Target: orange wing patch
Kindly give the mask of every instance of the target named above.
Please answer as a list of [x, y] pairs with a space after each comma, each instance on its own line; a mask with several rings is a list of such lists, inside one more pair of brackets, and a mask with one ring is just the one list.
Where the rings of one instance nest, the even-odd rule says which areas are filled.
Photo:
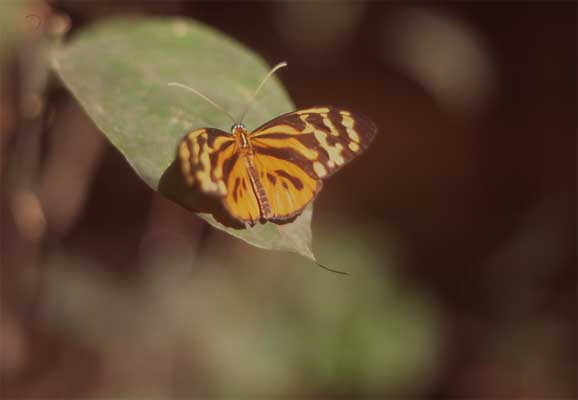
[[285, 220], [293, 217], [301, 212], [316, 196], [322, 187], [322, 182], [312, 177], [299, 166], [291, 161], [263, 154], [255, 154], [254, 159], [254, 163], [259, 174], [259, 180], [267, 199], [271, 212], [269, 219], [274, 220]]
[[260, 204], [258, 200], [252, 184], [252, 180], [248, 169], [246, 156], [237, 154], [235, 157], [235, 161], [227, 175], [226, 180], [227, 193], [222, 200], [225, 207], [230, 214], [235, 218], [239, 220], [252, 225], [261, 218]]

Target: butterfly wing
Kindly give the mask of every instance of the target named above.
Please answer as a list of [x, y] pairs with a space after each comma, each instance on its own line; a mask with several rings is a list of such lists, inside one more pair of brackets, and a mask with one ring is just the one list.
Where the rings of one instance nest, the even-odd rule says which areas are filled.
[[251, 186], [251, 182], [246, 165], [246, 156], [239, 154], [236, 141], [232, 135], [218, 129], [206, 128], [200, 128], [186, 135], [181, 141], [178, 147], [178, 157], [180, 161], [181, 171], [187, 184], [192, 187], [196, 185], [204, 193], [221, 197], [225, 207], [232, 216], [244, 222], [253, 223], [260, 218], [259, 205]]
[[273, 155], [279, 150], [283, 150], [283, 156], [287, 158], [287, 153], [291, 154], [290, 159], [302, 166], [311, 176], [322, 179], [330, 176], [366, 149], [373, 139], [377, 131], [375, 124], [367, 118], [349, 111], [329, 106], [322, 106], [299, 110], [286, 114], [272, 120], [251, 133], [252, 144], [257, 152]]
[[255, 161], [262, 185], [269, 200], [273, 215], [271, 219], [281, 220], [290, 218], [300, 213], [315, 197], [322, 187], [322, 179], [330, 176], [368, 147], [376, 134], [377, 128], [369, 119], [349, 111], [327, 106], [320, 106], [288, 113], [276, 118], [249, 134], [255, 155]]
[[191, 132], [184, 137], [179, 144], [178, 149], [178, 157], [180, 161], [181, 170], [186, 182], [190, 186], [197, 185], [201, 191], [208, 194], [220, 196], [225, 196], [227, 192], [225, 177], [229, 171], [231, 164], [234, 164], [237, 152], [236, 149], [236, 142], [231, 135], [221, 130], [209, 128], [201, 128]]
[[235, 158], [235, 161], [226, 177], [227, 194], [223, 199], [223, 204], [227, 210], [232, 216], [241, 221], [253, 225], [261, 218], [261, 213], [260, 206], [255, 193], [248, 165], [247, 156], [239, 153]]
[[284, 220], [289, 219], [301, 213], [306, 206], [314, 199], [322, 187], [322, 181], [308, 174], [303, 167], [293, 159], [290, 151], [276, 151], [275, 156], [265, 153], [254, 152], [253, 160], [259, 183], [267, 199], [268, 214], [264, 218], [272, 220]]

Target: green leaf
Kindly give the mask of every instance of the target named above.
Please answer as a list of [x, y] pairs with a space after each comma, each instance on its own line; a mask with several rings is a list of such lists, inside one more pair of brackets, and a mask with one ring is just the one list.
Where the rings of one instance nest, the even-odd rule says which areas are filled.
[[[228, 117], [197, 96], [178, 88], [168, 86], [168, 82], [179, 82], [195, 88], [214, 100], [234, 116], [238, 116], [269, 67], [253, 52], [225, 35], [195, 21], [173, 18], [148, 18], [128, 19], [114, 18], [90, 27], [80, 32], [66, 45], [54, 50], [52, 57], [53, 68], [90, 117], [137, 173], [151, 188], [191, 210], [215, 227], [258, 247], [296, 252], [314, 260], [310, 245], [312, 206], [308, 207], [303, 214], [291, 223], [280, 225], [271, 223], [259, 224], [252, 228], [239, 227], [223, 211], [217, 198], [209, 198], [183, 186], [183, 181], [174, 164], [177, 143], [190, 130], [201, 127], [211, 127], [229, 131], [232, 124]], [[273, 77], [265, 86], [244, 122], [250, 130], [279, 115], [294, 109], [293, 104], [277, 78]]]

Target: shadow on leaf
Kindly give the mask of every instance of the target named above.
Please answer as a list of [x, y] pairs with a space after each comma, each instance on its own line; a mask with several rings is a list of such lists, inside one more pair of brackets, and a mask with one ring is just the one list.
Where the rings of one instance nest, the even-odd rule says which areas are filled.
[[159, 182], [158, 190], [161, 194], [185, 208], [191, 211], [211, 214], [215, 220], [227, 227], [237, 229], [246, 229], [245, 225], [232, 217], [230, 215], [223, 206], [219, 197], [207, 195], [203, 193], [196, 188], [187, 186], [182, 176], [177, 162], [175, 160], [163, 173]]

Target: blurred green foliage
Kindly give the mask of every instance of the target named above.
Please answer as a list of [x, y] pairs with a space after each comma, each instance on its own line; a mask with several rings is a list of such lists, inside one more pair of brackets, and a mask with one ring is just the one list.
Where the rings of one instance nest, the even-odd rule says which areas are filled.
[[[158, 247], [158, 253], [147, 258], [143, 281], [130, 287], [113, 284], [109, 277], [99, 275], [83, 260], [65, 256], [54, 260], [48, 271], [44, 314], [51, 326], [74, 340], [99, 350], [120, 346], [137, 345], [140, 358], [137, 365], [144, 366], [155, 349], [176, 346], [182, 365], [189, 366], [178, 370], [173, 393], [189, 397], [202, 387], [205, 395], [229, 397], [279, 395], [378, 393], [415, 394], [434, 377], [440, 354], [442, 322], [434, 302], [423, 292], [409, 286], [394, 272], [399, 265], [394, 241], [366, 228], [345, 226], [322, 235], [319, 245], [320, 252], [329, 255], [328, 262], [340, 261], [340, 265], [355, 266], [355, 272], [350, 278], [304, 267], [300, 257], [280, 257], [275, 253], [255, 251], [234, 241], [214, 241], [204, 257], [192, 265], [179, 252], [179, 243], [169, 243]], [[137, 384], [125, 386], [121, 382], [122, 391], [108, 394], [130, 396], [143, 389]], [[227, 254], [221, 251], [223, 244], [229, 244]], [[138, 368], [131, 373], [139, 374]]]

